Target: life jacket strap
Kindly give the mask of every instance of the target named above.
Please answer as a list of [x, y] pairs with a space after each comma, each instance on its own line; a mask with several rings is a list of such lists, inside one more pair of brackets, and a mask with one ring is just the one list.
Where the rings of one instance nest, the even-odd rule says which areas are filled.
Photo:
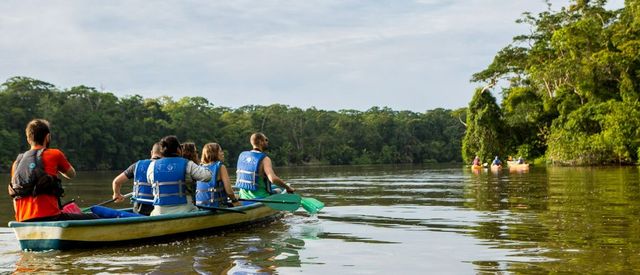
[[224, 191], [224, 187], [219, 187], [217, 188], [198, 188], [197, 191], [202, 192], [219, 192]]
[[156, 182], [153, 184], [159, 186], [170, 185], [178, 185], [182, 186], [184, 185], [184, 181], [173, 181], [171, 182]]
[[159, 194], [158, 197], [165, 197], [178, 196], [182, 196], [180, 197], [184, 196], [184, 192], [179, 192], [177, 193], [171, 193], [163, 194]]
[[207, 200], [197, 200], [196, 203], [198, 205], [203, 205], [209, 203], [222, 202], [226, 202], [225, 198], [220, 197], [218, 198], [214, 198]]
[[[178, 196], [183, 197], [185, 196], [185, 192], [184, 190], [186, 187], [185, 182], [181, 181], [175, 181], [173, 182], [154, 182], [152, 186], [153, 196], [157, 197]], [[177, 185], [179, 193], [164, 194], [160, 194], [160, 187], [163, 186], [167, 186], [170, 185]]]

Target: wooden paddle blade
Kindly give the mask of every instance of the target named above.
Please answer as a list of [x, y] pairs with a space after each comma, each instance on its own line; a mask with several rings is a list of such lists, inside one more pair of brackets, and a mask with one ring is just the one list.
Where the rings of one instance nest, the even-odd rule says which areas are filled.
[[302, 206], [305, 210], [306, 211], [311, 214], [314, 214], [318, 212], [324, 207], [324, 203], [314, 198], [310, 198], [306, 197], [301, 199], [301, 204]]

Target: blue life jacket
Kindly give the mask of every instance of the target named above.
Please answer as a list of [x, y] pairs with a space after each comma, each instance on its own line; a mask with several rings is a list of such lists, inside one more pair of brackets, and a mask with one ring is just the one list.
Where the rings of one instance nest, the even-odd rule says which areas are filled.
[[243, 151], [238, 158], [236, 176], [236, 182], [235, 186], [239, 188], [254, 191], [258, 189], [259, 167], [261, 162], [266, 156], [266, 154], [262, 152], [250, 151]]
[[134, 174], [134, 186], [133, 191], [134, 193], [133, 198], [136, 202], [149, 205], [153, 204], [154, 198], [152, 187], [151, 183], [148, 182], [147, 177], [147, 170], [152, 160], [148, 159], [149, 160], [141, 160], [137, 162], [135, 167]]
[[153, 181], [152, 185], [154, 198], [153, 205], [173, 205], [186, 204], [188, 195], [185, 180], [185, 176], [188, 160], [181, 157], [166, 157], [155, 161], [153, 172]]
[[224, 188], [223, 181], [218, 179], [219, 170], [221, 166], [221, 161], [214, 162], [216, 163], [203, 166], [211, 171], [212, 177], [210, 181], [206, 182], [197, 181], [196, 186], [196, 205], [200, 205], [204, 206], [215, 207], [226, 206], [228, 196]]

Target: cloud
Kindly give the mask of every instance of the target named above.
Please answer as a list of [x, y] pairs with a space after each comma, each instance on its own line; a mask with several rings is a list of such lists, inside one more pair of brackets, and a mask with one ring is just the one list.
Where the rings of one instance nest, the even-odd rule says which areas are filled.
[[543, 1], [480, 0], [362, 1], [353, 0], [313, 1], [264, 1], [56, 1], [5, 1], [0, 4], [0, 35], [8, 39], [0, 39], [0, 59], [7, 65], [0, 67], [0, 77], [6, 78], [17, 75], [31, 76], [64, 87], [82, 84], [104, 88], [119, 95], [138, 93], [148, 97], [166, 96], [205, 96], [218, 105], [234, 107], [250, 104], [282, 103], [303, 108], [313, 106], [325, 109], [367, 109], [373, 105], [418, 111], [440, 107], [453, 108], [466, 106], [475, 85], [468, 82], [470, 75], [486, 66], [498, 50], [508, 44], [513, 36], [526, 31], [525, 27], [513, 23], [523, 11], [540, 11], [546, 8]]

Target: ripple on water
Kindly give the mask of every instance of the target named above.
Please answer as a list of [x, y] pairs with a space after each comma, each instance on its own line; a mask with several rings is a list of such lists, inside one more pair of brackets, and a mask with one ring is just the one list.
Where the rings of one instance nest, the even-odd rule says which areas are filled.
[[[418, 271], [428, 273], [471, 273], [478, 268], [477, 259], [505, 261], [540, 261], [549, 260], [539, 254], [545, 251], [527, 250], [517, 246], [512, 248], [499, 246], [500, 242], [478, 241], [473, 234], [481, 223], [507, 217], [512, 213], [485, 213], [457, 207], [410, 205], [396, 205], [392, 206], [342, 206], [328, 207], [316, 218], [297, 216], [287, 219], [287, 223], [291, 225], [289, 232], [292, 237], [308, 240], [299, 253], [303, 262], [309, 261], [304, 270], [313, 273], [329, 272], [340, 273], [368, 273], [383, 270], [389, 270], [389, 264], [396, 266], [411, 267], [411, 271]], [[388, 258], [394, 258], [393, 263], [388, 262]], [[331, 267], [327, 267], [324, 263], [331, 263]], [[288, 271], [279, 267], [278, 271]]]
[[[0, 232], [0, 272], [22, 271], [27, 272], [86, 273], [188, 273], [195, 272], [219, 274], [229, 273], [284, 274], [304, 272], [310, 274], [384, 274], [388, 273], [455, 274], [512, 272], [517, 273], [638, 273], [638, 214], [640, 210], [640, 177], [637, 169], [602, 169], [535, 169], [522, 174], [506, 172], [495, 174], [484, 172], [473, 174], [467, 169], [398, 168], [394, 166], [327, 168], [305, 168], [296, 176], [283, 175], [305, 196], [316, 197], [328, 205], [319, 215], [309, 216], [301, 210], [277, 222], [208, 236], [186, 238], [176, 242], [84, 251], [35, 253], [21, 252], [9, 229]], [[150, 265], [131, 263], [139, 261], [154, 263]], [[96, 182], [95, 186], [103, 186], [103, 182]]]
[[13, 230], [9, 228], [0, 228], [0, 273], [11, 272], [15, 271], [15, 263], [19, 260], [20, 256], [20, 250], [19, 245], [15, 238]]

